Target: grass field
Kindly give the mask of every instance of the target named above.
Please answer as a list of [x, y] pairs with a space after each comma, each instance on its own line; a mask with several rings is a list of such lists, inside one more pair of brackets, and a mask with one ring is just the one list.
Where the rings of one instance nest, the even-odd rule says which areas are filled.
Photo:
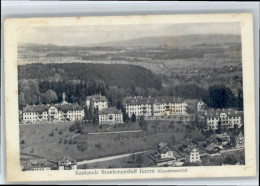
[[145, 153], [141, 153], [142, 161], [140, 165], [137, 160], [137, 155], [134, 155], [122, 158], [107, 161], [92, 163], [78, 166], [79, 169], [87, 169], [106, 168], [128, 168], [145, 167], [149, 167], [154, 166], [157, 164], [151, 160], [148, 156], [151, 153], [149, 152]]
[[[135, 133], [127, 133], [107, 134], [107, 133], [96, 135], [91, 135], [87, 133], [80, 134], [68, 131], [71, 124], [73, 123], [52, 124], [44, 125], [45, 124], [37, 125], [20, 125], [20, 138], [21, 146], [20, 144], [21, 153], [35, 156], [45, 158], [49, 160], [58, 160], [62, 157], [67, 155], [79, 161], [93, 159], [127, 153], [132, 153], [145, 150], [152, 149], [161, 142], [165, 142], [171, 145], [179, 144], [186, 138], [198, 137], [202, 135], [195, 130], [186, 129], [188, 124], [189, 123], [164, 121], [147, 121], [147, 130]], [[20, 159], [24, 161], [25, 159], [23, 154]], [[121, 127], [122, 131], [128, 127]], [[127, 166], [135, 166], [134, 164], [130, 164]], [[113, 132], [113, 128], [109, 130]]]

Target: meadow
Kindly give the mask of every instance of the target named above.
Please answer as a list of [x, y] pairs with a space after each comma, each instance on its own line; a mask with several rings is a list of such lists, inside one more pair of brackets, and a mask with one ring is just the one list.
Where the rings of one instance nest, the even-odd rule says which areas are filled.
[[[69, 128], [72, 124], [71, 122], [67, 123], [55, 124], [20, 125], [20, 146], [22, 163], [31, 157], [32, 158], [44, 158], [56, 161], [60, 159], [64, 156], [69, 156], [78, 161], [94, 159], [116, 155], [143, 151], [148, 150], [154, 150], [156, 146], [161, 142], [165, 142], [171, 145], [176, 145], [182, 143], [182, 141], [188, 137], [193, 138], [203, 137], [198, 131], [189, 129], [189, 123], [164, 121], [147, 121], [147, 129], [140, 132], [126, 133], [115, 133], [89, 134], [88, 132], [80, 133], [71, 132]], [[128, 127], [121, 127], [121, 130], [126, 130]], [[88, 126], [84, 126], [84, 131], [87, 130]], [[113, 132], [113, 128], [109, 130]]]

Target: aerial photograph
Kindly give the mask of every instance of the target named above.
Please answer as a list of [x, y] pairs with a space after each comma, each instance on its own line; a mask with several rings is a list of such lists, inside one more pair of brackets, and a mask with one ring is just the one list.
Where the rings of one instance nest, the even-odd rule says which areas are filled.
[[18, 93], [20, 158], [20, 168], [24, 171], [30, 171], [92, 169], [162, 167], [213, 166], [245, 165], [244, 131], [243, 86], [240, 23], [176, 23], [170, 24], [102, 25], [70, 26], [24, 27], [18, 36], [17, 56], [18, 60]]

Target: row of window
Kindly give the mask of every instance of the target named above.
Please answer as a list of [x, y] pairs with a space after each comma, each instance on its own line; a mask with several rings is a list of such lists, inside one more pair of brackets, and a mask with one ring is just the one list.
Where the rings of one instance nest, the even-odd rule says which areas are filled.
[[[114, 114], [115, 117], [122, 117], [122, 114]], [[106, 118], [108, 116], [106, 115], [98, 115], [102, 118]]]

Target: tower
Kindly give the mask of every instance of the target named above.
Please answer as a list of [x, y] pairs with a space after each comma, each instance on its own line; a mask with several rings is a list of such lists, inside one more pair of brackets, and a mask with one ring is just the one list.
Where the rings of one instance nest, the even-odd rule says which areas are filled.
[[62, 97], [63, 99], [62, 104], [67, 104], [66, 99], [65, 101], [66, 96], [65, 92], [63, 92]]

